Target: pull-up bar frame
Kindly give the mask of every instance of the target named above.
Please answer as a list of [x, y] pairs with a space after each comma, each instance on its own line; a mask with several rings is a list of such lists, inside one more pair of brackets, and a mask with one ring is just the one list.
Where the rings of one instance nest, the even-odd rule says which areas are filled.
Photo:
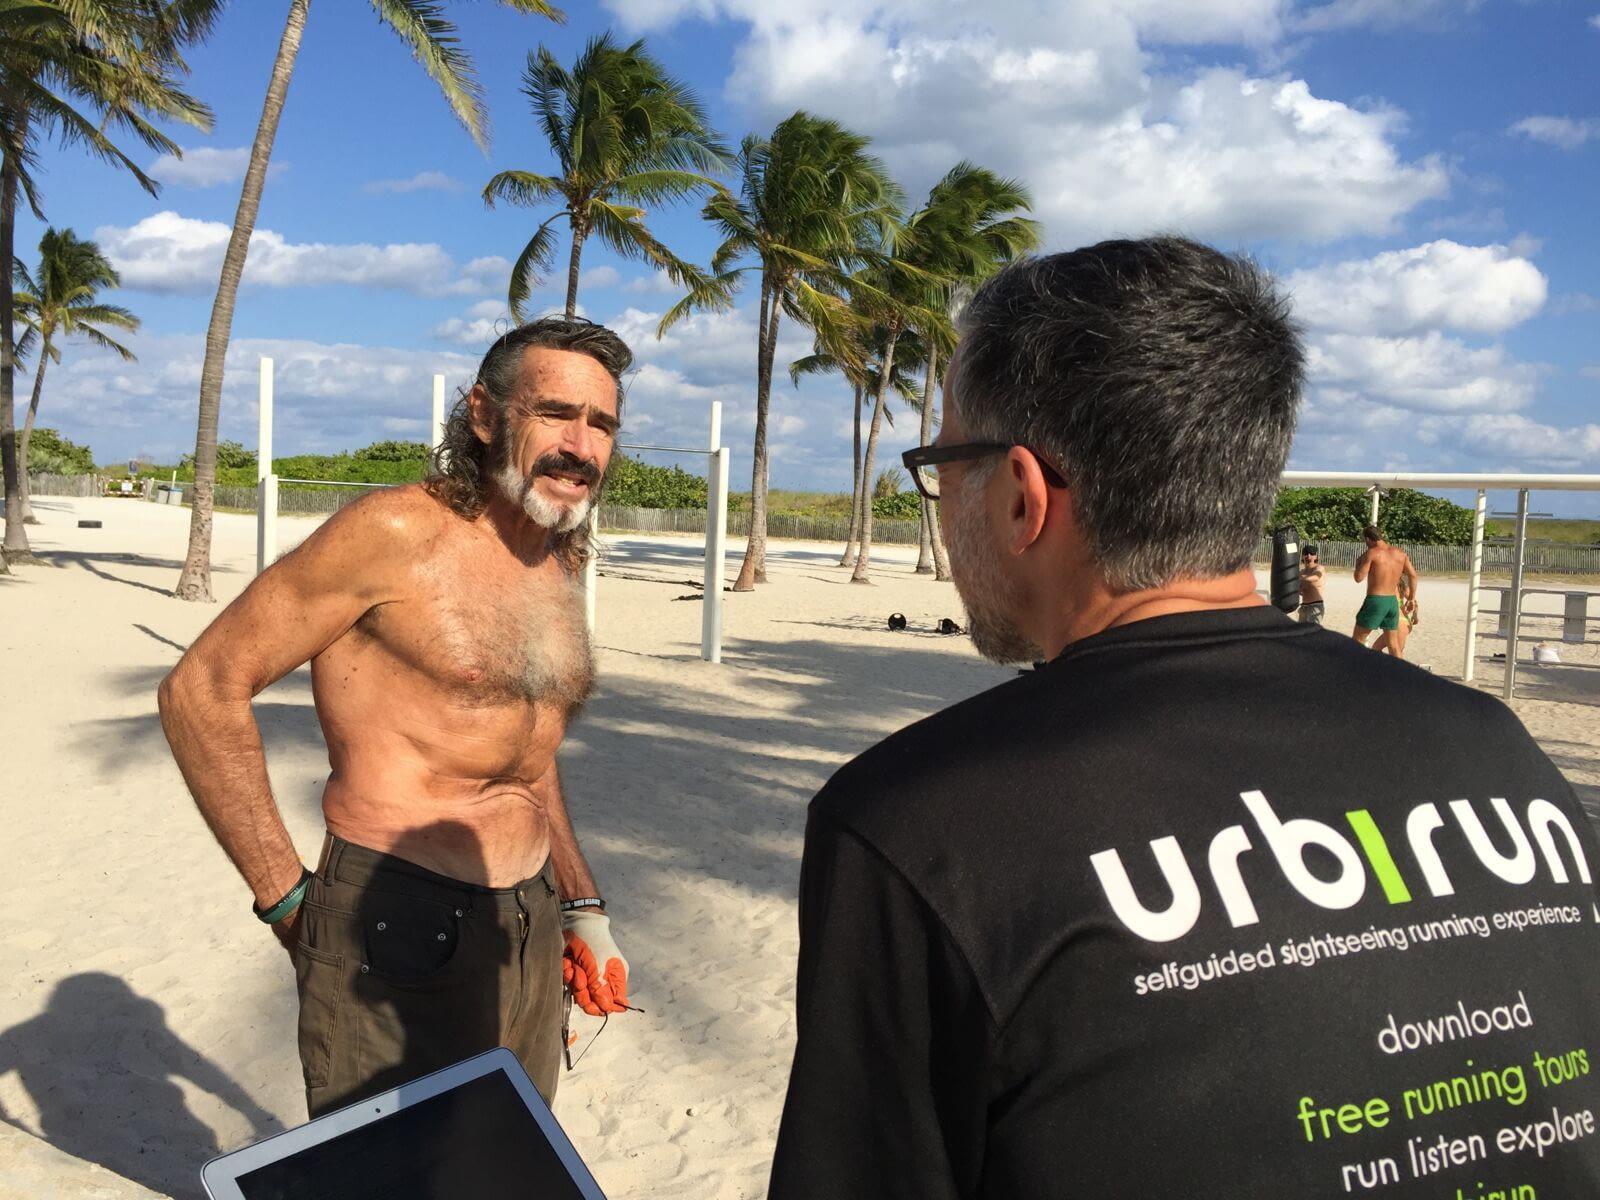
[[[706, 448], [635, 445], [619, 446], [623, 449], [708, 455], [708, 511], [706, 535], [701, 642], [701, 658], [710, 663], [721, 663], [723, 623], [723, 581], [726, 571], [726, 539], [730, 452], [721, 442], [721, 401], [711, 402], [709, 444]], [[281, 479], [272, 472], [273, 444], [273, 359], [262, 356], [259, 369], [258, 448], [257, 574], [278, 558], [278, 491], [280, 482], [328, 484], [371, 487], [376, 485], [339, 481]], [[431, 445], [437, 447], [443, 442], [446, 422], [444, 374], [432, 375]], [[592, 636], [594, 630], [597, 583], [595, 558], [591, 556], [584, 572], [586, 622]]]

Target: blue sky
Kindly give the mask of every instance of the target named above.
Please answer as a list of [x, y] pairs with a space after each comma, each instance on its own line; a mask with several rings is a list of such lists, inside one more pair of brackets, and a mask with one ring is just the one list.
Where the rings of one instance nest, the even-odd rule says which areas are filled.
[[[484, 156], [398, 41], [359, 0], [321, 0], [312, 6], [234, 323], [221, 434], [254, 445], [256, 358], [276, 359], [279, 455], [353, 448], [384, 437], [426, 437], [430, 375], [464, 385], [501, 320], [509, 266], [544, 212], [482, 205], [480, 188], [498, 169], [551, 169], [519, 88], [527, 53], [542, 43], [567, 62], [599, 31], [638, 37], [699, 92], [730, 144], [804, 107], [865, 132], [914, 200], [962, 157], [1028, 181], [1051, 249], [1167, 229], [1254, 254], [1283, 278], [1307, 327], [1313, 373], [1291, 465], [1304, 468], [1600, 472], [1600, 232], [1594, 219], [1600, 157], [1600, 0], [993, 0], [984, 6], [949, 0], [622, 0], [570, 6], [566, 27], [481, 3], [448, 5], [488, 93], [493, 143]], [[165, 185], [158, 199], [76, 149], [47, 149], [39, 172], [48, 222], [98, 239], [125, 277], [118, 300], [143, 318], [135, 366], [72, 343], [49, 375], [40, 418], [109, 461], [136, 454], [170, 462], [192, 446], [203, 338], [222, 250], [287, 2], [235, 4], [210, 42], [192, 52], [192, 90], [217, 111], [212, 135], [176, 128], [182, 163], [136, 154]], [[587, 314], [623, 330], [637, 351], [628, 418], [630, 439], [700, 445], [709, 399], [723, 400], [737, 486], [748, 486], [754, 386], [754, 300], [654, 339], [655, 319], [676, 295], [662, 280], [589, 244], [580, 301]], [[849, 395], [836, 381], [774, 387], [774, 485], [844, 491], [850, 480]], [[715, 243], [692, 207], [652, 216], [657, 232], [685, 256], [705, 261]], [[1562, 512], [1600, 517], [1600, 496], [1549, 497]], [[915, 415], [904, 414], [884, 447], [891, 454], [915, 441]], [[29, 261], [43, 226], [24, 215], [16, 244]], [[809, 351], [806, 332], [786, 329], [781, 360]], [[559, 306], [561, 279], [540, 295]]]

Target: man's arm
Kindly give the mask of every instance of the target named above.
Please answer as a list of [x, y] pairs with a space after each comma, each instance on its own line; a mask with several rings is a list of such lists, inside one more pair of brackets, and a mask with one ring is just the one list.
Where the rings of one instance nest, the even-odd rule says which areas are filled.
[[[563, 910], [563, 980], [583, 1012], [597, 1016], [628, 1010], [628, 965], [611, 935], [609, 920], [603, 906]], [[536, 785], [536, 792], [541, 796], [549, 830], [551, 863], [561, 901], [600, 898], [600, 893], [582, 853], [565, 804], [557, 766], [554, 761]]]
[[986, 1092], [981, 1065], [992, 1052], [993, 1031], [969, 968], [926, 903], [876, 852], [814, 805], [807, 826], [800, 885], [800, 950], [796, 989], [797, 1042], [773, 1159], [768, 1200], [874, 1200], [887, 1196], [946, 1200], [977, 1194], [984, 1154]]
[[1356, 561], [1354, 571], [1354, 578], [1356, 582], [1363, 582], [1366, 578], [1370, 565], [1370, 551], [1363, 551]]
[[1402, 576], [1406, 582], [1411, 603], [1414, 605], [1417, 599], [1419, 576], [1408, 554], [1403, 554]]
[[[161, 724], [183, 777], [209, 827], [250, 888], [260, 909], [276, 904], [297, 884], [304, 869], [272, 796], [260, 735], [250, 704], [254, 696], [342, 636], [372, 606], [389, 598], [387, 580], [399, 562], [404, 522], [395, 520], [398, 505], [387, 498], [379, 502], [360, 502], [333, 517], [296, 550], [264, 571], [200, 636], [158, 688]], [[287, 923], [278, 933], [286, 939]]]

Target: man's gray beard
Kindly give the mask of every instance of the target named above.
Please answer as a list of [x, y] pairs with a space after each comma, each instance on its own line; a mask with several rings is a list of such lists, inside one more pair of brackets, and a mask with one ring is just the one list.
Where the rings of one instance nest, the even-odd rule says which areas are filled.
[[508, 461], [495, 471], [494, 480], [506, 498], [523, 510], [534, 523], [555, 533], [567, 533], [577, 528], [586, 521], [593, 504], [592, 494], [573, 506], [563, 506], [546, 499], [534, 489], [534, 480], [523, 477]]
[[1000, 553], [986, 524], [984, 511], [975, 494], [967, 503], [953, 506], [948, 515], [947, 546], [953, 580], [967, 611], [969, 631], [976, 650], [988, 659], [1002, 664], [1038, 662], [1045, 656], [1042, 648], [1030, 641], [1007, 614], [1021, 607], [1020, 589], [1004, 575]]

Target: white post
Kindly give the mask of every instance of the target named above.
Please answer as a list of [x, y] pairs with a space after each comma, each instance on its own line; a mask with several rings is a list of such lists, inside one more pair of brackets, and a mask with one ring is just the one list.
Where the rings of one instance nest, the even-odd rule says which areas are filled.
[[258, 503], [257, 574], [263, 571], [277, 558], [278, 480], [272, 469], [273, 445], [272, 438], [273, 416], [273, 359], [262, 356], [259, 366], [258, 437]]
[[596, 606], [598, 571], [598, 552], [599, 548], [597, 527], [598, 519], [598, 505], [587, 518], [589, 530], [590, 554], [584, 565], [583, 581], [586, 627], [589, 637], [593, 640], [596, 624]]
[[721, 401], [712, 401], [710, 418], [710, 451], [707, 474], [708, 492], [701, 654], [703, 661], [721, 663], [723, 612], [723, 584], [726, 568], [726, 529], [730, 452], [721, 445]]
[[1507, 604], [1510, 608], [1510, 619], [1507, 634], [1506, 664], [1502, 698], [1508, 701], [1514, 698], [1514, 693], [1522, 601], [1522, 588], [1529, 508], [1529, 489], [1519, 489], [1511, 583]]
[[1474, 677], [1476, 653], [1476, 642], [1482, 571], [1486, 510], [1486, 491], [1480, 488], [1477, 492], [1474, 514], [1464, 658], [1462, 680], [1469, 683]]
[[435, 448], [443, 443], [445, 424], [445, 375], [435, 373], [432, 378], [432, 416], [431, 421], [432, 439], [430, 445]]

